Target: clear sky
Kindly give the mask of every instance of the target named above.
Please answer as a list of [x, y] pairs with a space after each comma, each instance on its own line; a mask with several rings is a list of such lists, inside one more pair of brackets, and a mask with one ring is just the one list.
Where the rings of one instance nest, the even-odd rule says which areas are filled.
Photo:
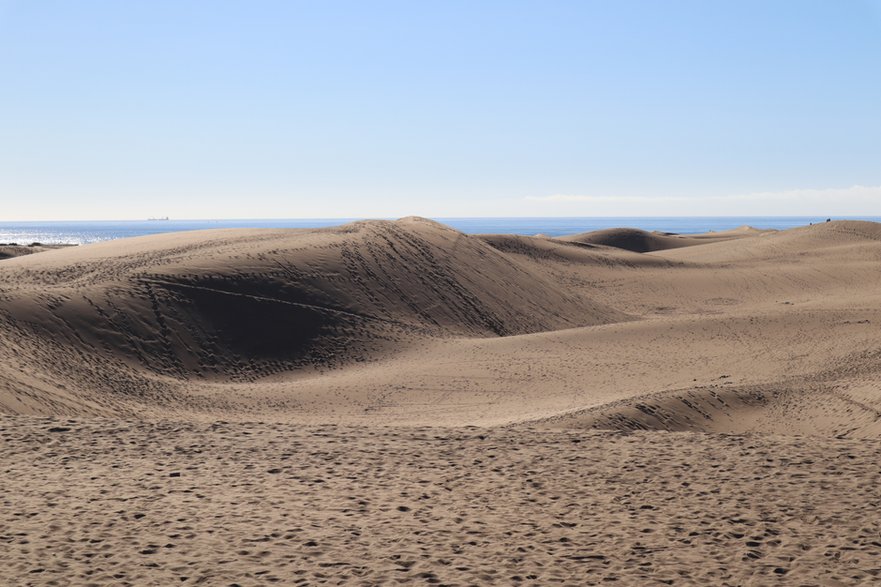
[[102, 1], [0, 0], [0, 219], [138, 219], [153, 216], [188, 218], [462, 216], [881, 214], [881, 0], [412, 1]]

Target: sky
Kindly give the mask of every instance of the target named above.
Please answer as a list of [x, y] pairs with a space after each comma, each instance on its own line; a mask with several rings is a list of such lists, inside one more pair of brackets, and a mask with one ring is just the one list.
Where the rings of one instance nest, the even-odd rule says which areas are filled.
[[430, 216], [881, 215], [881, 0], [677, 0], [333, 1], [102, 1], [0, 0], [0, 220], [194, 218], [301, 218]]

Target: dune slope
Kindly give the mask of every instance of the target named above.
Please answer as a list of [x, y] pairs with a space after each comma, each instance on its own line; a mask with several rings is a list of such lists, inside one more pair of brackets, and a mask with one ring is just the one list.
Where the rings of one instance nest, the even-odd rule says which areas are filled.
[[875, 349], [881, 347], [881, 229], [873, 223], [835, 222], [772, 234], [738, 229], [736, 238], [647, 253], [557, 239], [500, 235], [468, 236], [430, 221], [410, 217], [396, 222], [363, 222], [331, 229], [288, 231], [213, 231], [164, 235], [48, 252], [5, 261], [0, 266], [0, 355], [0, 409], [6, 413], [288, 420], [311, 422], [478, 425], [536, 423], [542, 426], [739, 432], [786, 431], [800, 434], [878, 436], [880, 361]]
[[7, 261], [0, 270], [1, 321], [6, 338], [6, 390], [0, 402], [9, 411], [25, 410], [26, 399], [13, 400], [16, 379], [29, 388], [24, 361], [45, 371], [37, 378], [58, 389], [80, 388], [85, 400], [97, 390], [137, 396], [157, 385], [157, 392], [169, 393], [170, 380], [248, 381], [275, 373], [337, 366], [379, 357], [402, 347], [412, 338], [494, 337], [627, 320], [628, 315], [591, 300], [586, 294], [559, 289], [540, 267], [507, 256], [481, 241], [424, 219], [406, 219], [396, 222], [364, 222], [333, 229], [302, 231], [220, 231], [139, 238], [123, 243], [108, 243]]

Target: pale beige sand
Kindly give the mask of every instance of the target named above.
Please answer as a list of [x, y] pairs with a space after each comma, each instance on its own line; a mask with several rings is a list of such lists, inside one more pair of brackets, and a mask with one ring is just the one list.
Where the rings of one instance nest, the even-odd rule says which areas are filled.
[[881, 499], [880, 441], [674, 433], [554, 432], [513, 429], [393, 428], [230, 423], [204, 424], [32, 419], [0, 417], [4, 492], [0, 500], [0, 547], [6, 584], [192, 585], [421, 584], [456, 585], [590, 585], [868, 585], [881, 580], [881, 528], [874, 510]]
[[[499, 235], [467, 236], [433, 222], [413, 218], [316, 230], [223, 230], [153, 236], [45, 252], [0, 262], [0, 411], [3, 417], [3, 536], [10, 545], [25, 531], [29, 542], [0, 555], [11, 584], [48, 582], [161, 584], [211, 573], [206, 584], [293, 583], [296, 568], [305, 582], [377, 584], [399, 579], [461, 584], [510, 583], [515, 575], [541, 583], [592, 584], [614, 574], [622, 585], [674, 580], [675, 584], [860, 584], [874, 580], [879, 532], [877, 458], [881, 416], [881, 224], [838, 221], [776, 233], [746, 229], [688, 237], [650, 234], [653, 252], [641, 253], [583, 236], [567, 239]], [[422, 474], [462, 480], [461, 490], [432, 496], [439, 518], [412, 519], [417, 507], [396, 514], [397, 499]], [[300, 541], [289, 549], [271, 535], [269, 555], [258, 564], [244, 540], [299, 527], [324, 538], [329, 558], [307, 560]], [[123, 499], [168, 518], [181, 509], [189, 550], [162, 549], [161, 532], [115, 511], [130, 511]], [[76, 559], [59, 540], [66, 528], [75, 535], [105, 532], [103, 549], [116, 561], [103, 567]], [[167, 493], [197, 465], [203, 498]], [[281, 467], [284, 452], [318, 485], [260, 471]], [[341, 512], [364, 495], [389, 502], [390, 512]], [[585, 535], [552, 527], [563, 503]], [[565, 558], [567, 537], [582, 558], [602, 546], [604, 559]], [[402, 571], [387, 557], [429, 556]], [[533, 482], [560, 499], [523, 497]], [[621, 510], [644, 496], [657, 510]], [[475, 436], [497, 439], [491, 458]], [[468, 541], [479, 531], [473, 552], [451, 550]], [[74, 424], [50, 424], [39, 417], [77, 418]], [[772, 543], [750, 558], [744, 545]], [[111, 513], [102, 500], [122, 501]]]
[[35, 243], [27, 245], [23, 245], [11, 243], [0, 243], [0, 260], [52, 250], [75, 245], [46, 245]]

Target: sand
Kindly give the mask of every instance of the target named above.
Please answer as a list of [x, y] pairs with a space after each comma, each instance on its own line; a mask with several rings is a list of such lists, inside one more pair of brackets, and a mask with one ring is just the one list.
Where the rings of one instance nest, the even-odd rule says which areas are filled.
[[7, 584], [489, 584], [853, 585], [880, 581], [879, 453], [881, 425], [881, 224], [841, 221], [778, 232], [747, 229], [688, 236], [622, 230], [560, 238], [463, 234], [429, 220], [412, 218], [314, 230], [221, 230], [159, 235], [42, 252], [0, 261], [0, 494], [0, 583]]
[[760, 230], [745, 225], [734, 230], [684, 235], [656, 231], [650, 232], [638, 229], [626, 228], [614, 228], [560, 237], [560, 240], [579, 244], [608, 246], [635, 252], [644, 253], [707, 244], [711, 242], [721, 242], [776, 232], [772, 230]]
[[28, 245], [23, 245], [15, 243], [0, 243], [0, 260], [52, 250], [76, 245], [52, 244], [32, 243]]
[[274, 424], [97, 421], [2, 418], [4, 451], [0, 461], [6, 485], [0, 522], [5, 573], [8, 583], [143, 584], [446, 584], [602, 584], [803, 585], [869, 584], [881, 578], [881, 527], [872, 513], [881, 499], [879, 441], [677, 433], [553, 432], [535, 430], [318, 426]]

